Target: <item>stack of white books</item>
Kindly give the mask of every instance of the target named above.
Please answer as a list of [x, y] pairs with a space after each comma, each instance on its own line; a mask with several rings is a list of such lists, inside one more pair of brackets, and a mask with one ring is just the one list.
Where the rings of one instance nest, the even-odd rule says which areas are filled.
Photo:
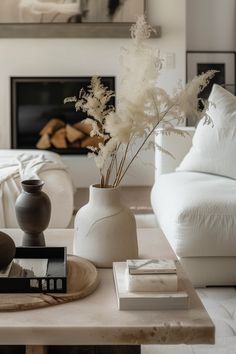
[[178, 278], [175, 260], [157, 260], [151, 259], [143, 260], [127, 260], [127, 262], [117, 262], [113, 263], [113, 271], [117, 297], [118, 303], [118, 308], [121, 310], [160, 310], [187, 309], [189, 300], [188, 295], [186, 292], [178, 290]]

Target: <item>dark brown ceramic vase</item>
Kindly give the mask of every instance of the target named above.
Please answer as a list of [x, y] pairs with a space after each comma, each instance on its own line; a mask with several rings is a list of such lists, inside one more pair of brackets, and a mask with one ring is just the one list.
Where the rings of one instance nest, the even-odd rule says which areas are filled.
[[51, 212], [51, 203], [49, 198], [42, 190], [44, 183], [42, 180], [25, 180], [21, 182], [23, 190], [21, 194], [18, 197], [15, 204], [17, 220], [20, 227], [24, 232], [22, 244], [24, 246], [45, 246], [45, 240], [43, 232], [48, 226], [50, 220]]

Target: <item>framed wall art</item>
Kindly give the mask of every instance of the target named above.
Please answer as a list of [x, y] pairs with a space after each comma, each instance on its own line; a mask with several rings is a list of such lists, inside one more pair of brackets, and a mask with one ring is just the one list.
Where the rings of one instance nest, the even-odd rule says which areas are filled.
[[0, 0], [0, 37], [39, 37], [43, 38], [48, 37], [82, 37], [86, 38], [91, 37], [95, 38], [116, 37], [130, 37], [129, 27], [131, 23], [135, 22], [138, 15], [144, 14], [146, 5], [146, 0]]
[[[216, 70], [218, 71], [207, 86], [200, 95], [201, 98], [207, 99], [211, 91], [213, 84], [216, 83], [220, 85], [230, 92], [235, 95], [236, 93], [236, 73], [235, 69], [236, 65], [236, 53], [232, 51], [225, 51], [227, 52], [219, 51], [187, 51], [186, 64], [186, 80], [187, 82], [194, 78], [195, 76], [200, 74], [209, 70]], [[191, 118], [187, 118], [188, 125], [195, 125], [191, 123]]]

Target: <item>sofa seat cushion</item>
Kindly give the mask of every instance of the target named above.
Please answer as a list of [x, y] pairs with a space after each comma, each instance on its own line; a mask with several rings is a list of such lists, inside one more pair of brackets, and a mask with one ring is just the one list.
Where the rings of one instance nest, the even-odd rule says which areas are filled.
[[153, 187], [151, 198], [153, 208], [162, 229], [174, 250], [179, 257], [236, 256], [236, 181], [232, 179], [214, 175], [194, 172], [177, 172], [162, 175]]

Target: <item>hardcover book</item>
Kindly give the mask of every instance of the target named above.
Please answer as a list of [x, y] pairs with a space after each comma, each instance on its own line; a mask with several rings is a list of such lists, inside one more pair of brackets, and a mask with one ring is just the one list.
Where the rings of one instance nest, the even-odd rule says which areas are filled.
[[167, 292], [163, 293], [159, 292], [128, 292], [125, 274], [127, 267], [126, 262], [114, 262], [113, 265], [113, 272], [116, 291], [118, 306], [119, 310], [171, 310], [188, 309], [189, 303], [189, 297], [187, 293], [182, 291], [173, 292], [169, 293]]
[[127, 266], [130, 274], [168, 274], [166, 273], [171, 274], [176, 273], [176, 265], [174, 260], [166, 260], [146, 259], [138, 259], [136, 260], [127, 260]]

